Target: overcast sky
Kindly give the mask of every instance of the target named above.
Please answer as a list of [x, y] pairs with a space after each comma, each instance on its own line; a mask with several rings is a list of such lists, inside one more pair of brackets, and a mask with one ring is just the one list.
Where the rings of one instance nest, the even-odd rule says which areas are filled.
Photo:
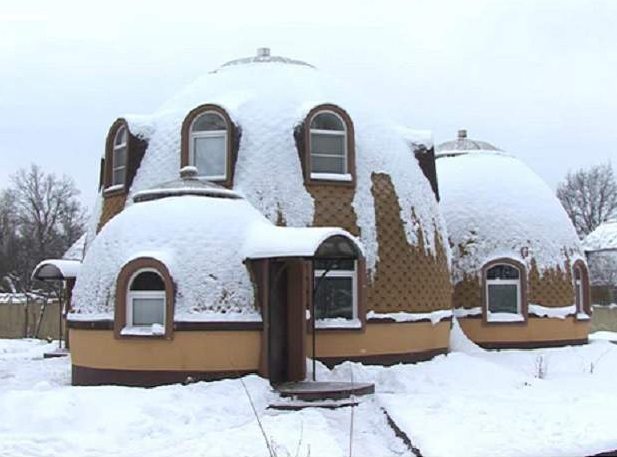
[[457, 128], [468, 128], [470, 137], [485, 140], [519, 156], [553, 187], [570, 170], [610, 160], [617, 166], [617, 1], [454, 1], [275, 1], [111, 1], [97, 2], [54, 0], [1, 2], [0, 9], [0, 188], [7, 186], [8, 175], [35, 162], [50, 171], [74, 177], [86, 203], [91, 209], [97, 186], [99, 161], [109, 125], [125, 113], [150, 113], [184, 85], [229, 60], [254, 54], [256, 47], [270, 46], [273, 54], [302, 59], [344, 81], [393, 118], [413, 128], [432, 130], [437, 143], [454, 138]]

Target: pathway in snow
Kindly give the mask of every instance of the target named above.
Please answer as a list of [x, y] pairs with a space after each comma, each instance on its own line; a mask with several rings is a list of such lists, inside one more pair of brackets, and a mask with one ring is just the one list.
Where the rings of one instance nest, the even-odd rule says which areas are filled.
[[[331, 371], [319, 366], [318, 378], [322, 380], [350, 380], [374, 382], [378, 393], [354, 408], [354, 456], [408, 456], [413, 455], [386, 422], [383, 407], [425, 456], [486, 456], [591, 455], [617, 447], [614, 413], [617, 409], [617, 345], [599, 341], [583, 347], [528, 351], [484, 352], [467, 345], [463, 351], [415, 365], [402, 365], [384, 368], [345, 363]], [[0, 456], [170, 456], [185, 455], [208, 456], [265, 456], [269, 455], [239, 379], [183, 386], [177, 385], [149, 389], [114, 387], [71, 387], [69, 359], [42, 359], [42, 354], [51, 345], [31, 340], [0, 340]], [[336, 410], [308, 409], [296, 412], [271, 411], [265, 408], [275, 398], [267, 382], [254, 375], [243, 378], [260, 415], [266, 432], [280, 456], [347, 456], [351, 414], [349, 407]]]

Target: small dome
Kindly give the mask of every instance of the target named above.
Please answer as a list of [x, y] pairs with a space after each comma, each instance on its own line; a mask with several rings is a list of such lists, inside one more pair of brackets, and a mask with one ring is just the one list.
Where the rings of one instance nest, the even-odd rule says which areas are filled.
[[464, 154], [471, 152], [484, 151], [501, 151], [500, 149], [485, 141], [474, 140], [467, 137], [467, 130], [463, 129], [458, 131], [457, 139], [439, 144], [436, 148], [436, 156], [448, 156]]
[[302, 61], [280, 56], [272, 56], [270, 53], [270, 48], [258, 48], [255, 56], [236, 59], [230, 61], [222, 65], [220, 68], [228, 67], [238, 65], [261, 63], [280, 63], [294, 65], [299, 65], [312, 67], [314, 66]]
[[186, 195], [237, 199], [242, 197], [238, 193], [206, 180], [198, 178], [197, 173], [197, 168], [193, 166], [185, 166], [180, 171], [180, 178], [172, 180], [142, 191], [136, 193], [133, 197], [133, 202], [141, 202], [155, 200], [168, 197]]

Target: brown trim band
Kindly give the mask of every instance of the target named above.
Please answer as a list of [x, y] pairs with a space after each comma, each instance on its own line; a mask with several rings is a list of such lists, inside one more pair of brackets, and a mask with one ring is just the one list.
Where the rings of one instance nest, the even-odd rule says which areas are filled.
[[356, 362], [368, 365], [380, 365], [389, 366], [401, 363], [415, 363], [429, 360], [439, 355], [443, 355], [448, 353], [448, 348], [440, 348], [419, 352], [396, 354], [382, 354], [362, 356], [348, 356], [326, 357], [317, 357], [318, 360], [323, 363], [329, 368], [347, 361]]
[[[263, 322], [244, 322], [240, 321], [218, 322], [202, 322], [181, 321], [172, 323], [174, 331], [225, 331], [248, 330], [263, 330]], [[80, 321], [75, 321], [67, 320], [67, 328], [79, 330], [114, 330], [114, 321], [110, 319], [107, 320]]]
[[167, 384], [184, 383], [198, 381], [210, 381], [223, 379], [240, 377], [255, 372], [248, 370], [220, 371], [205, 372], [201, 371], [168, 371], [104, 369], [84, 367], [72, 365], [72, 385], [79, 386], [112, 385], [118, 385], [140, 387], [153, 387]]
[[493, 342], [475, 342], [484, 349], [533, 349], [551, 347], [559, 347], [575, 345], [582, 345], [588, 343], [588, 338], [582, 339], [560, 340], [534, 341], [523, 341]]
[[[398, 321], [392, 318], [370, 318], [365, 321], [369, 324], [390, 323], [404, 324], [423, 323], [428, 323], [433, 321], [429, 318], [424, 318], [415, 320], [405, 321]], [[452, 322], [452, 316], [443, 318], [438, 321], [440, 322], [444, 321], [447, 322]], [[477, 317], [481, 317], [480, 315]]]

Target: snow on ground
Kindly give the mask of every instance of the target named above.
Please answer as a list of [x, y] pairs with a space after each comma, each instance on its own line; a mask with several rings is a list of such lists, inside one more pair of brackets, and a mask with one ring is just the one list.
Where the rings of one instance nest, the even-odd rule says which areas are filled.
[[[345, 363], [331, 371], [319, 365], [319, 380], [375, 381], [377, 394], [364, 400], [354, 411], [353, 456], [398, 456], [411, 454], [388, 425], [381, 408], [385, 408], [393, 419], [425, 456], [585, 456], [617, 448], [617, 432], [613, 424], [616, 407], [617, 345], [598, 340], [586, 346], [544, 350], [488, 352], [464, 343], [464, 337], [456, 330], [452, 349], [458, 351], [426, 363], [382, 367]], [[268, 456], [267, 449], [240, 380], [168, 386], [151, 389], [116, 387], [71, 387], [69, 359], [42, 359], [42, 353], [55, 345], [33, 340], [0, 340], [0, 456], [170, 456], [175, 455], [216, 456]], [[266, 432], [279, 456], [348, 456], [351, 409], [323, 410], [312, 408], [297, 412], [266, 411], [267, 404], [277, 399], [266, 381], [254, 375], [242, 379], [252, 398]]]

